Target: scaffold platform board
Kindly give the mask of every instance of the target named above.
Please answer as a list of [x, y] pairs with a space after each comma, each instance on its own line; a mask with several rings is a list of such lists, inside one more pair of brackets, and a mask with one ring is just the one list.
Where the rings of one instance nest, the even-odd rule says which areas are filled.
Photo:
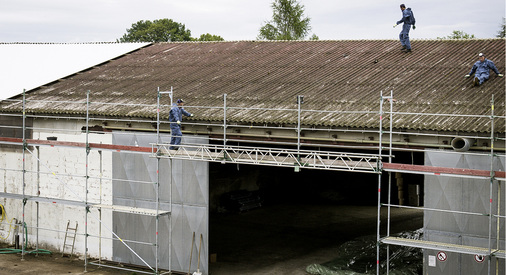
[[16, 199], [30, 201], [46, 203], [55, 204], [70, 205], [84, 207], [85, 203], [83, 202], [72, 200], [45, 197], [29, 195], [18, 194], [14, 193], [8, 193], [0, 192], [0, 197], [3, 198]]
[[153, 209], [141, 208], [116, 205], [94, 204], [89, 206], [102, 209], [110, 209], [116, 212], [119, 212], [137, 214], [151, 216], [160, 216], [169, 215], [171, 211], [164, 211]]
[[227, 163], [262, 165], [311, 169], [319, 169], [371, 173], [380, 173], [378, 166], [379, 156], [374, 154], [364, 154], [335, 152], [269, 148], [216, 145], [203, 144], [201, 145], [179, 145], [177, 149], [171, 149], [171, 144], [152, 144], [152, 156], [159, 158], [166, 158]]
[[[15, 199], [38, 202], [45, 203], [67, 205], [71, 205], [79, 207], [84, 207], [86, 206], [85, 202], [72, 200], [53, 198], [36, 196], [19, 194], [12, 193], [8, 193], [0, 192], [0, 198], [4, 198]], [[114, 205], [98, 204], [88, 203], [87, 206], [91, 207], [103, 209], [111, 209], [112, 211], [119, 212], [138, 214], [150, 216], [163, 216], [171, 213], [168, 211], [164, 211], [160, 210], [145, 208], [131, 207], [118, 205]]]
[[489, 249], [487, 248], [470, 246], [439, 242], [411, 239], [395, 237], [386, 237], [380, 240], [385, 244], [404, 246], [424, 249], [437, 250], [448, 252], [452, 252], [465, 254], [478, 255], [492, 255], [498, 258], [503, 258], [504, 260], [506, 254], [504, 250], [500, 250], [492, 249], [489, 254]]

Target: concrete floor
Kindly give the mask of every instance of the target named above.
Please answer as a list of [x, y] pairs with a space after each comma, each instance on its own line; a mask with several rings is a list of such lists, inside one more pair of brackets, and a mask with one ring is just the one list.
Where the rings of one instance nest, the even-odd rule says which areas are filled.
[[[303, 204], [287, 203], [267, 206], [244, 213], [212, 214], [210, 220], [210, 254], [216, 253], [217, 262], [210, 263], [210, 275], [243, 275], [288, 274], [296, 275], [308, 274], [305, 270], [308, 265], [316, 263], [322, 263], [335, 259], [337, 247], [345, 242], [361, 236], [376, 235], [377, 221], [377, 206], [362, 206], [319, 204]], [[398, 232], [420, 229], [423, 225], [423, 212], [419, 210], [392, 208], [391, 223], [391, 234]], [[382, 231], [385, 235], [386, 225], [386, 208], [382, 208]]]

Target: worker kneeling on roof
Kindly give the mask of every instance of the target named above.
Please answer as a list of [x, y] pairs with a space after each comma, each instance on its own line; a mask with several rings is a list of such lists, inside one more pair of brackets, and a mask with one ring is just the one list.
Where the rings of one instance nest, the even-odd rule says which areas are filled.
[[490, 70], [492, 70], [500, 77], [504, 76], [498, 71], [498, 70], [493, 62], [485, 58], [484, 54], [483, 53], [479, 53], [478, 60], [473, 66], [469, 74], [464, 77], [468, 78], [472, 75], [475, 74], [474, 81], [473, 79], [473, 84], [474, 86], [478, 86], [480, 85], [489, 78], [490, 74]]
[[[190, 117], [194, 115], [190, 113], [183, 109], [184, 102], [182, 99], [178, 99], [176, 103], [173, 103], [170, 112], [169, 117], [171, 133], [171, 140], [170, 145], [180, 145], [181, 141], [182, 134], [181, 129], [181, 122], [184, 115]], [[168, 149], [173, 150], [177, 150], [178, 146], [172, 146]]]

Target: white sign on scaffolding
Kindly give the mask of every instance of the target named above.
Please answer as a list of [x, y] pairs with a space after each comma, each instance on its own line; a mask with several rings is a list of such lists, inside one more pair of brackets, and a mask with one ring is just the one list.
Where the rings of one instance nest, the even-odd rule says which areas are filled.
[[436, 265], [436, 257], [432, 255], [429, 255], [428, 258], [428, 265], [431, 267], [435, 267]]

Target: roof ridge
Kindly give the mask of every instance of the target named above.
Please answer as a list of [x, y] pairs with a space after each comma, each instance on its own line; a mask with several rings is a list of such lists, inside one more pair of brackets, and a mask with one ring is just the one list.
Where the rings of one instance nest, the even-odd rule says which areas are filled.
[[151, 43], [149, 42], [98, 42], [0, 42], [0, 45], [79, 45], [106, 44], [142, 44]]
[[[181, 44], [218, 43], [228, 43], [249, 42], [268, 43], [291, 42], [305, 42], [309, 43], [326, 42], [337, 42], [360, 41], [364, 42], [369, 41], [387, 41], [389, 42], [394, 41], [398, 41], [398, 39], [391, 38], [393, 39], [343, 39], [339, 40], [335, 39], [315, 40], [240, 40], [218, 41], [175, 41], [155, 42], [152, 43], [156, 44]], [[410, 39], [413, 41], [463, 41], [461, 42], [470, 41], [474, 41], [505, 40], [506, 38], [482, 38], [462, 39], [458, 39], [424, 38], [417, 38], [415, 39]]]
[[[155, 42], [0, 42], [0, 45], [84, 45], [107, 44], [143, 44], [148, 43], [171, 44], [182, 44], [215, 43], [226, 43], [249, 42], [269, 43], [290, 42], [305, 42], [309, 43], [326, 42], [337, 42], [360, 41], [396, 41], [399, 39], [395, 39], [333, 39], [311, 40], [239, 40], [217, 41], [177, 41]], [[501, 38], [495, 37], [493, 38], [481, 38], [459, 39], [426, 38], [422, 38], [410, 39], [416, 41], [479, 41], [502, 40], [506, 40], [506, 38]]]

